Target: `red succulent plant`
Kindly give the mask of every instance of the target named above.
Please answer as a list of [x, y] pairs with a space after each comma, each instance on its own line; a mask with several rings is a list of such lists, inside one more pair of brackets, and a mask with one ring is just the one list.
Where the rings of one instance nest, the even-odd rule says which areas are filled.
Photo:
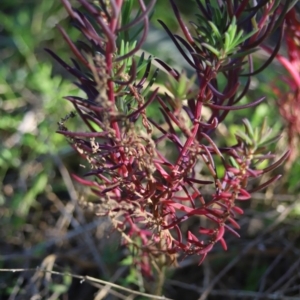
[[[277, 54], [276, 58], [288, 72], [288, 76], [281, 76], [281, 81], [286, 83], [287, 89], [283, 91], [276, 87], [273, 88], [278, 98], [278, 102], [279, 112], [287, 123], [288, 136], [290, 149], [292, 154], [288, 157], [291, 164], [296, 158], [298, 154], [298, 149], [300, 130], [300, 121], [299, 117], [300, 113], [300, 18], [295, 6], [285, 15], [285, 34], [283, 38], [286, 47], [287, 55]], [[269, 52], [271, 51], [267, 46], [265, 49]]]
[[[115, 228], [121, 232], [125, 243], [133, 245], [139, 252], [138, 260], [145, 274], [151, 274], [151, 263], [162, 254], [174, 262], [178, 254], [189, 255], [201, 255], [200, 263], [218, 241], [227, 249], [224, 235], [226, 231], [238, 236], [239, 225], [235, 220], [237, 214], [242, 214], [243, 210], [238, 206], [238, 202], [250, 199], [252, 193], [248, 189], [248, 181], [274, 169], [286, 159], [288, 151], [278, 161], [263, 169], [258, 167], [261, 162], [275, 158], [268, 151], [266, 145], [278, 138], [270, 138], [270, 132], [264, 124], [260, 130], [252, 128], [248, 120], [243, 120], [245, 130], [236, 134], [237, 143], [229, 147], [219, 147], [214, 132], [230, 111], [252, 107], [263, 101], [264, 97], [245, 105], [237, 105], [249, 89], [250, 78], [268, 65], [278, 52], [280, 41], [272, 52], [269, 60], [258, 70], [254, 72], [251, 55], [278, 26], [283, 32], [282, 17], [277, 13], [285, 14], [289, 7], [288, 3], [282, 6], [278, 1], [217, 1], [214, 6], [208, 1], [196, 1], [199, 11], [196, 22], [191, 22], [191, 31], [184, 22], [174, 2], [169, 1], [182, 31], [182, 35], [173, 34], [163, 21], [159, 21], [185, 59], [193, 69], [194, 77], [178, 71], [160, 59], [154, 58], [168, 77], [169, 92], [163, 93], [154, 86], [158, 71], [153, 69], [153, 57], [136, 56], [147, 36], [149, 28], [149, 13], [155, 4], [153, 0], [146, 6], [143, 0], [135, 2], [118, 0], [89, 2], [85, 0], [77, 0], [81, 5], [80, 10], [72, 8], [69, 1], [62, 0], [74, 26], [83, 34], [85, 41], [72, 42], [62, 27], [58, 27], [75, 57], [71, 66], [52, 51], [46, 50], [77, 79], [77, 86], [86, 93], [86, 98], [71, 96], [65, 98], [75, 106], [75, 113], [86, 125], [88, 131], [69, 131], [66, 122], [70, 115], [60, 121], [58, 132], [66, 136], [77, 151], [88, 163], [90, 169], [83, 178], [73, 175], [78, 182], [91, 188], [99, 200], [96, 204], [84, 204], [93, 208], [96, 214], [109, 216]], [[192, 218], [207, 221], [195, 231], [191, 228], [186, 235], [182, 233], [182, 225]], [[259, 190], [278, 179], [278, 174], [254, 189]], [[148, 114], [147, 109], [154, 105], [160, 117]], [[209, 186], [209, 194], [203, 195], [200, 190]], [[246, 84], [241, 83], [240, 76], [248, 76]], [[171, 150], [171, 154], [162, 149], [166, 143]], [[203, 111], [205, 107], [210, 111], [209, 116], [204, 116]]]

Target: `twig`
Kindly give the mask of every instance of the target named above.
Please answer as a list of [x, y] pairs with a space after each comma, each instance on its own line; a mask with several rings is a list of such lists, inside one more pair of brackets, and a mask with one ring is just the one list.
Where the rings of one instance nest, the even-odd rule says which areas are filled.
[[[100, 300], [104, 299], [109, 292], [110, 292], [111, 286], [107, 285], [101, 287], [99, 292], [98, 292], [94, 298], [94, 300]], [[115, 273], [110, 279], [110, 281], [111, 283], [116, 281], [127, 269], [127, 267], [123, 267], [119, 269], [115, 272]]]
[[[276, 291], [277, 293], [279, 292], [283, 294], [287, 294], [290, 293], [286, 290], [294, 289], [297, 282], [298, 282], [299, 276], [298, 271], [294, 272], [294, 275], [287, 279], [285, 283]], [[295, 289], [298, 291], [298, 296], [300, 291], [299, 287]]]
[[[53, 159], [59, 170], [63, 179], [67, 189], [72, 202], [75, 208], [78, 215], [81, 219], [82, 223], [84, 220], [83, 212], [78, 209], [78, 205], [75, 205], [78, 203], [77, 198], [77, 194], [70, 176], [68, 172], [63, 163], [58, 155], [53, 155]], [[101, 259], [100, 260], [99, 254], [92, 238], [89, 233], [85, 233], [84, 238], [86, 243], [90, 249], [91, 253], [93, 256], [98, 267], [102, 274], [110, 275], [109, 274], [109, 272], [107, 268]], [[73, 227], [81, 226], [81, 224], [74, 218], [73, 217], [71, 213], [66, 211], [65, 213], [66, 213], [71, 217], [70, 221], [71, 221]]]
[[[291, 296], [284, 296], [279, 293], [266, 294], [258, 292], [247, 291], [239, 290], [231, 290], [225, 289], [227, 290], [212, 290], [211, 289], [210, 294], [216, 296], [222, 296], [233, 297], [236, 299], [241, 299], [246, 297], [249, 298], [254, 299], [254, 298], [258, 299], [285, 300], [299, 300], [298, 296], [295, 297]], [[205, 292], [206, 289], [200, 288], [196, 285], [188, 284], [178, 281], [174, 280], [167, 280], [167, 283], [176, 286], [189, 290], [191, 290], [197, 292], [201, 294], [201, 293]]]
[[23, 258], [26, 257], [31, 257], [35, 251], [44, 247], [45, 249], [50, 247], [54, 245], [59, 242], [65, 241], [73, 238], [79, 235], [87, 232], [92, 230], [99, 226], [103, 221], [99, 219], [97, 219], [97, 220], [79, 227], [77, 227], [73, 230], [69, 231], [68, 233], [63, 236], [50, 239], [44, 242], [42, 242], [32, 247], [28, 250], [22, 251], [24, 252], [19, 253], [4, 255], [0, 255], [0, 260], [4, 261]]
[[[290, 245], [287, 247], [281, 252], [279, 254], [276, 258], [267, 269], [262, 277], [261, 276], [260, 283], [259, 292], [263, 292], [266, 283], [266, 279], [267, 277], [272, 271], [282, 258], [285, 257], [286, 253], [291, 250], [292, 245]], [[258, 298], [254, 299], [256, 300]]]
[[154, 299], [161, 300], [173, 300], [173, 299], [162, 296], [158, 296], [146, 293], [139, 292], [128, 288], [123, 287], [114, 283], [99, 279], [89, 276], [84, 276], [68, 273], [69, 272], [63, 273], [55, 271], [51, 271], [42, 269], [38, 268], [31, 268], [25, 269], [21, 268], [15, 269], [0, 269], [0, 272], [10, 272], [14, 273], [21, 272], [36, 272], [37, 270], [41, 272], [47, 273], [51, 273], [53, 275], [65, 276], [69, 276], [73, 278], [80, 279], [80, 283], [82, 283], [86, 281], [88, 282], [92, 282], [107, 285], [112, 287], [113, 288], [121, 290], [128, 293], [142, 296]]
[[[158, 295], [160, 295], [162, 293], [164, 284], [165, 282], [165, 275], [166, 267], [164, 266], [162, 266], [159, 271], [157, 275], [159, 277], [156, 280], [155, 294]], [[154, 299], [156, 298], [151, 298]]]
[[300, 257], [287, 271], [284, 275], [279, 278], [266, 292], [271, 292], [273, 291], [281, 285], [286, 279], [291, 278], [291, 273], [298, 269], [300, 262]]
[[[112, 290], [110, 286], [109, 288], [110, 288], [107, 292], [107, 294], [109, 294], [113, 296], [117, 299], [126, 300], [127, 298], [127, 296], [113, 289]], [[101, 291], [102, 290], [109, 286], [106, 285], [100, 285], [102, 284], [90, 282], [90, 285], [96, 288]], [[98, 300], [97, 298], [98, 294], [96, 294], [93, 299], [94, 300]], [[108, 296], [104, 299], [109, 299], [109, 296], [105, 295]]]
[[24, 282], [24, 278], [20, 276], [17, 281], [14, 287], [10, 293], [10, 295], [8, 299], [9, 300], [14, 300], [19, 292], [20, 290], [20, 288], [23, 282]]
[[266, 234], [270, 232], [278, 225], [285, 220], [285, 219], [291, 211], [293, 209], [294, 209], [297, 204], [298, 203], [294, 203], [286, 208], [277, 218], [274, 222], [265, 229], [256, 239], [251, 242], [241, 251], [239, 255], [234, 258], [223, 270], [219, 272], [205, 289], [204, 289], [202, 294], [198, 300], [205, 300], [215, 285], [228, 271], [232, 269], [245, 254], [253, 247], [261, 241], [262, 237]]
[[[271, 199], [276, 201], [291, 202], [297, 201], [300, 197], [300, 195], [296, 195], [282, 194], [276, 194], [272, 195]], [[265, 200], [266, 198], [266, 197], [265, 193], [253, 193], [252, 195], [251, 193], [251, 198], [257, 200]]]

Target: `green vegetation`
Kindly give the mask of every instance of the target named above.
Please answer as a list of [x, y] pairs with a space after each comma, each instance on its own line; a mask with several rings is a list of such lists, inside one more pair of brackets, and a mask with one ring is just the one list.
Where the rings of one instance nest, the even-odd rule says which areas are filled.
[[[119, 283], [123, 286], [146, 292], [148, 283], [143, 283], [141, 274], [133, 265], [129, 253], [119, 243], [121, 238], [106, 222], [100, 220], [78, 204], [82, 198], [95, 197], [86, 190], [72, 182], [69, 172], [84, 173], [77, 156], [63, 136], [56, 133], [59, 121], [72, 111], [72, 106], [62, 98], [67, 95], [78, 95], [79, 91], [68, 74], [45, 52], [43, 48], [50, 48], [67, 60], [71, 54], [54, 25], [61, 22], [65, 28], [69, 21], [60, 1], [38, 1], [2, 0], [0, 4], [0, 214], [0, 268], [35, 268], [41, 265], [48, 270], [91, 276]], [[265, 286], [270, 287], [270, 294], [284, 287], [292, 297], [298, 293], [291, 286], [283, 287], [287, 281], [276, 283], [295, 263], [299, 266], [300, 228], [300, 159], [299, 154], [294, 161], [281, 166], [278, 172], [284, 174], [280, 181], [264, 190], [254, 194], [252, 202], [244, 204], [245, 214], [241, 219], [243, 236], [240, 240], [230, 237], [231, 249], [225, 253], [220, 250], [211, 254], [203, 267], [196, 268], [197, 258], [182, 264], [182, 269], [171, 269], [169, 278], [165, 284], [165, 293], [182, 295], [177, 299], [196, 299], [205, 289], [193, 290], [194, 285], [206, 280], [212, 283], [212, 278], [226, 266], [229, 260], [235, 260], [244, 249], [249, 249], [240, 256], [233, 269], [228, 271], [228, 277], [215, 284], [215, 290], [224, 291], [224, 296], [212, 293], [209, 299], [244, 299], [226, 296], [226, 289], [257, 292], [263, 291]], [[36, 272], [23, 273], [0, 273], [0, 299], [26, 299], [39, 294], [41, 299], [95, 299], [95, 293], [100, 293], [103, 286], [99, 284], [89, 285], [67, 275], [60, 276]], [[243, 129], [243, 124], [237, 122], [246, 116], [254, 128], [261, 125], [266, 114], [268, 123], [273, 129], [274, 135], [281, 133], [281, 137], [276, 146], [276, 152], [282, 154], [288, 146], [288, 133], [277, 106], [277, 96], [269, 82], [278, 87], [277, 80], [284, 71], [278, 64], [274, 63], [253, 80], [250, 96], [252, 100], [267, 94], [267, 99], [257, 107], [239, 112], [231, 112], [225, 122], [226, 126], [220, 126], [217, 133], [223, 146], [230, 144], [236, 132]], [[170, 10], [168, 1], [159, 1], [152, 21], [151, 42], [146, 42], [145, 51], [164, 53], [166, 61], [176, 61], [176, 65], [185, 65], [176, 58], [177, 52], [169, 42], [165, 41], [165, 34], [156, 20], [163, 18], [165, 11]], [[185, 19], [193, 15], [194, 3], [189, 6], [182, 6]], [[170, 14], [164, 20], [169, 27], [178, 30], [174, 17]], [[299, 274], [294, 270], [289, 277], [299, 287]], [[255, 66], [267, 59], [259, 53], [255, 57]], [[67, 31], [75, 41], [78, 33], [74, 28]], [[150, 114], [156, 114], [155, 104], [148, 109]], [[164, 86], [164, 78], [161, 74], [157, 83]], [[119, 299], [117, 293], [106, 299]], [[249, 103], [245, 97], [240, 104]], [[184, 96], [184, 86], [182, 91], [176, 91]], [[213, 34], [218, 34], [212, 25]], [[72, 126], [83, 126], [73, 122]], [[190, 286], [179, 285], [183, 282]], [[270, 179], [266, 176], [263, 181]]]

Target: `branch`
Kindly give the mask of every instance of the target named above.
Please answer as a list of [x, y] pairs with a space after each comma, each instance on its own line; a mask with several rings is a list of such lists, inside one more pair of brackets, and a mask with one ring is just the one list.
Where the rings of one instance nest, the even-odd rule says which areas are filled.
[[64, 276], [69, 276], [73, 278], [80, 279], [80, 283], [82, 283], [86, 281], [89, 282], [103, 284], [111, 287], [117, 289], [133, 294], [142, 296], [154, 299], [163, 300], [172, 300], [174, 299], [163, 297], [165, 296], [156, 296], [151, 294], [135, 291], [131, 289], [123, 287], [119, 285], [103, 280], [88, 276], [84, 276], [73, 274], [66, 272], [67, 273], [62, 273], [57, 271], [53, 271], [42, 269], [38, 267], [37, 268], [33, 268], [25, 269], [22, 268], [18, 269], [0, 269], [0, 272], [10, 272], [14, 273], [27, 272], [34, 272], [38, 271], [46, 273], [50, 273], [55, 275]]

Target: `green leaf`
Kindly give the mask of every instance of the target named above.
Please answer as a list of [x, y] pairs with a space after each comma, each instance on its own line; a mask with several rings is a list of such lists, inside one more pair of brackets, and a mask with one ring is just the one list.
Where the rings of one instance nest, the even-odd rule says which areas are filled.
[[63, 284], [51, 284], [50, 286], [50, 290], [55, 293], [60, 294], [66, 293], [68, 290], [68, 286], [67, 286]]
[[242, 30], [238, 31], [238, 32], [233, 41], [234, 44], [237, 45], [241, 43], [239, 41], [242, 36], [244, 32], [245, 31]]
[[233, 167], [237, 168], [235, 169], [240, 169], [240, 167], [238, 163], [236, 161], [231, 155], [229, 158], [229, 160]]
[[127, 0], [123, 2], [122, 9], [122, 27], [130, 22], [130, 17], [133, 7], [133, 1], [131, 0]]
[[243, 119], [243, 124], [244, 122], [245, 129], [247, 133], [251, 138], [252, 140], [254, 137], [254, 132], [252, 127], [248, 119]]
[[276, 136], [267, 140], [263, 139], [259, 142], [259, 147], [263, 147], [270, 144], [277, 142], [280, 138], [282, 136]]
[[[256, 33], [257, 31], [258, 33], [258, 29], [256, 29], [252, 31], [244, 36], [240, 37], [238, 41], [236, 41], [237, 44], [241, 44]], [[243, 32], [242, 33], [243, 35]]]
[[211, 27], [216, 36], [221, 39], [221, 35], [218, 29], [215, 24], [210, 21], [208, 21], [208, 23]]
[[235, 136], [240, 138], [241, 139], [249, 145], [251, 146], [253, 145], [253, 141], [247, 134], [242, 131], [238, 131], [235, 135]]
[[231, 48], [230, 36], [228, 32], [225, 32], [224, 35], [225, 37], [224, 50], [226, 54]]
[[17, 204], [16, 211], [19, 216], [26, 216], [28, 213], [31, 206], [35, 203], [37, 195], [41, 193], [45, 190], [48, 181], [48, 177], [46, 173], [41, 173], [36, 179], [33, 185], [25, 194], [25, 195], [18, 199], [18, 201], [14, 203]]
[[206, 43], [201, 43], [201, 45], [209, 50], [218, 57], [220, 57], [220, 52], [216, 49], [210, 45]]
[[234, 43], [232, 42], [234, 41], [237, 30], [237, 25], [230, 25], [232, 26], [230, 31], [229, 29], [228, 32], [230, 36], [230, 43]]
[[65, 275], [64, 273], [63, 278], [64, 285], [69, 286], [71, 285], [72, 281], [72, 277], [70, 275], [66, 274]]
[[123, 266], [131, 266], [133, 262], [133, 258], [132, 255], [129, 255], [123, 259], [120, 264]]
[[119, 52], [120, 56], [126, 55], [125, 54], [125, 43], [123, 39], [121, 41]]
[[151, 78], [146, 88], [143, 90], [142, 95], [145, 96], [146, 96], [149, 91], [151, 87], [155, 82], [157, 78], [159, 71], [159, 69], [157, 68]]
[[230, 58], [233, 59], [237, 58], [244, 57], [255, 52], [259, 50], [259, 48], [254, 48], [250, 49], [243, 51], [238, 52], [230, 55]]

